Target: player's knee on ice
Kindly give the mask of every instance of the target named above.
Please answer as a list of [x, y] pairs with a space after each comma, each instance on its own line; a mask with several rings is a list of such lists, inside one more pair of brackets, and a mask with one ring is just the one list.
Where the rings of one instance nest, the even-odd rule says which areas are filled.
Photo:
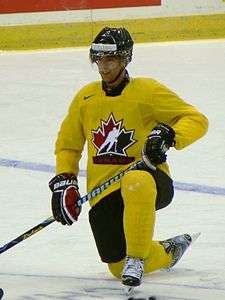
[[125, 261], [124, 259], [120, 261], [115, 263], [108, 263], [108, 266], [109, 270], [113, 276], [119, 279], [121, 278], [121, 274], [123, 269], [124, 261]]

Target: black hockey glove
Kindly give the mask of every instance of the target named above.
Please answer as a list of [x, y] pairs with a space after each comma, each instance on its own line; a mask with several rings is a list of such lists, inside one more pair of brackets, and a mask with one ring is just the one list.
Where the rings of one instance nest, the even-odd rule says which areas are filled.
[[162, 163], [166, 161], [167, 157], [166, 153], [169, 148], [175, 145], [175, 140], [174, 142], [175, 135], [175, 131], [169, 126], [163, 123], [159, 123], [156, 127], [154, 127], [147, 139], [145, 143], [144, 147], [142, 151], [142, 157], [145, 163], [150, 169], [152, 165], [157, 165]]
[[71, 225], [78, 220], [78, 217], [81, 211], [81, 206], [78, 206], [77, 203], [80, 197], [78, 189], [77, 179], [76, 175], [64, 173], [55, 176], [54, 178], [50, 180], [49, 184], [52, 194], [51, 204], [53, 215], [56, 221], [60, 222], [64, 225]]

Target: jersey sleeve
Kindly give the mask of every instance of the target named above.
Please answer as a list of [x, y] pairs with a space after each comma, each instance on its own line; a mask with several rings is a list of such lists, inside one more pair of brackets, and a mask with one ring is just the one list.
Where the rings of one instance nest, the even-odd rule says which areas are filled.
[[80, 112], [80, 108], [81, 104], [80, 103], [79, 92], [78, 95], [75, 97], [70, 106], [67, 115], [61, 125], [56, 142], [55, 146], [56, 164], [56, 175], [64, 172], [71, 173], [77, 175], [79, 170], [79, 160], [80, 160], [85, 141], [83, 130], [83, 126], [82, 115]]
[[176, 134], [175, 139], [176, 143], [175, 148], [179, 150], [191, 144], [203, 136], [207, 132], [208, 126], [208, 119], [200, 112], [193, 106], [187, 103], [177, 95], [165, 86], [157, 82], [153, 93], [152, 100], [152, 107], [154, 116], [157, 121], [166, 123], [174, 129]]

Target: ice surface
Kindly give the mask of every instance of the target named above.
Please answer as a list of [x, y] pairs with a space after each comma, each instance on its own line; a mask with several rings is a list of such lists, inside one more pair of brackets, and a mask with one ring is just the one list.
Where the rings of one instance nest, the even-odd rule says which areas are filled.
[[[136, 298], [143, 298], [152, 295], [157, 295], [159, 299], [183, 299], [225, 300], [225, 230], [225, 186], [224, 182], [225, 118], [225, 91], [224, 87], [225, 69], [225, 40], [207, 41], [144, 44], [135, 46], [134, 59], [129, 68], [132, 76], [150, 76], [166, 84], [208, 116], [210, 124], [209, 132], [204, 139], [182, 151], [169, 151], [169, 160], [175, 181], [188, 184], [193, 187], [193, 191], [177, 190], [172, 204], [167, 208], [157, 213], [157, 223], [154, 238], [163, 239], [185, 232], [202, 232], [200, 237], [175, 268], [171, 272], [159, 271], [145, 277], [142, 287], [137, 290]], [[98, 73], [89, 65], [87, 48], [50, 51], [0, 53], [0, 165], [1, 186], [0, 193], [0, 245], [3, 245], [50, 216], [50, 193], [47, 183], [53, 174], [54, 164], [54, 144], [59, 125], [75, 92], [83, 85], [98, 78]], [[68, 228], [54, 223], [33, 236], [4, 253], [0, 257], [0, 287], [4, 289], [5, 295], [3, 299], [12, 300], [81, 299], [128, 299], [123, 295], [120, 282], [112, 278], [105, 265], [100, 262], [87, 220], [88, 204], [85, 204], [79, 222]], [[86, 194], [85, 177], [79, 176], [81, 193]], [[210, 188], [207, 192], [196, 192], [195, 183], [204, 190], [210, 187], [221, 193], [214, 194]], [[85, 151], [80, 166], [85, 169]], [[43, 165], [51, 166], [43, 172]], [[30, 168], [33, 163], [34, 169]]]

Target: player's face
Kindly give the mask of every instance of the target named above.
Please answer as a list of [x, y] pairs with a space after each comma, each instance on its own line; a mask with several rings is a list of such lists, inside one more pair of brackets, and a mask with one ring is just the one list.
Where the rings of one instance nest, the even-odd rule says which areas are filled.
[[104, 81], [109, 84], [114, 83], [115, 80], [121, 72], [123, 66], [120, 59], [118, 57], [112, 56], [105, 56], [98, 60], [97, 63], [98, 69], [103, 81]]

